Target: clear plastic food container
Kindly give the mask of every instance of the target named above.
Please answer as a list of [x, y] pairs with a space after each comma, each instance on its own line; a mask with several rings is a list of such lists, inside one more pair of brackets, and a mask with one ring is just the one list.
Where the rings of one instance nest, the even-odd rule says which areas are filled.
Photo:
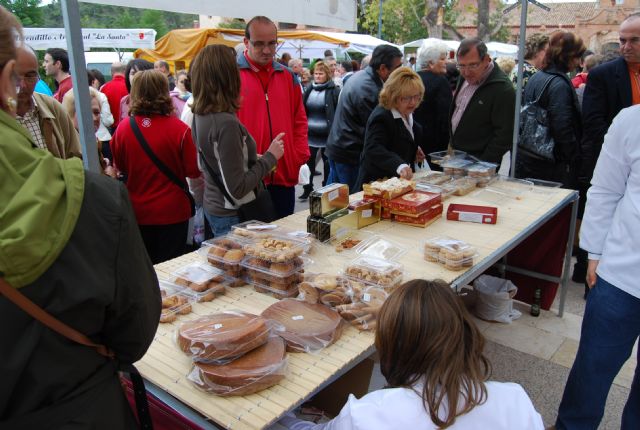
[[442, 162], [443, 173], [451, 176], [455, 179], [463, 177], [467, 174], [467, 168], [474, 163], [473, 161], [464, 159], [453, 159]]
[[468, 194], [473, 191], [476, 187], [477, 183], [477, 179], [472, 177], [465, 177], [454, 180], [451, 184], [455, 189], [454, 194], [458, 196], [463, 196]]
[[255, 291], [265, 294], [280, 300], [286, 298], [292, 298], [298, 296], [299, 292], [298, 287], [298, 282], [294, 282], [286, 285], [277, 283], [270, 282], [266, 280], [252, 277], [245, 275], [245, 280], [248, 284], [252, 285]]
[[423, 242], [424, 255], [425, 261], [440, 263], [450, 270], [462, 270], [473, 266], [474, 260], [478, 255], [476, 249], [464, 241], [444, 236], [428, 239]]
[[430, 171], [425, 175], [417, 179], [416, 178], [417, 185], [424, 184], [439, 185], [448, 182], [453, 178], [451, 176], [442, 172], [434, 171]]
[[245, 252], [242, 247], [252, 241], [248, 238], [234, 235], [226, 235], [220, 237], [211, 239], [203, 242], [201, 247], [198, 251], [199, 255], [207, 259], [210, 264], [226, 272], [231, 276], [241, 276], [242, 270], [241, 263], [245, 256]]
[[[182, 286], [169, 281], [161, 280], [160, 282], [161, 292], [164, 288], [168, 291], [173, 291], [178, 292], [196, 302], [208, 302], [226, 293], [226, 287], [230, 285], [231, 281], [226, 278], [220, 282], [209, 281], [206, 285], [206, 289], [202, 291], [197, 291], [189, 287]], [[197, 289], [200, 289], [199, 283], [197, 287]]]
[[267, 223], [260, 221], [252, 220], [241, 223], [235, 225], [231, 227], [231, 234], [249, 239], [253, 239], [258, 238], [267, 237], [275, 230], [279, 230], [279, 225], [271, 223]]
[[297, 257], [289, 261], [281, 263], [276, 263], [256, 257], [247, 257], [242, 263], [248, 275], [274, 282], [287, 283], [294, 279], [298, 279], [297, 274], [304, 268], [305, 264], [310, 264], [313, 260]]
[[355, 248], [355, 252], [363, 256], [370, 257], [382, 260], [389, 260], [396, 261], [407, 252], [407, 248], [395, 242], [380, 236], [374, 236], [369, 240], [361, 243]]
[[349, 264], [343, 271], [343, 275], [350, 278], [364, 283], [370, 285], [377, 285], [388, 289], [397, 287], [402, 281], [404, 269], [402, 264], [396, 262], [383, 260], [366, 256], [361, 256]]
[[489, 184], [485, 189], [485, 190], [502, 195], [503, 196], [518, 200], [522, 199], [527, 194], [531, 192], [534, 184], [530, 181], [521, 179], [517, 179], [504, 176], [499, 176]]
[[212, 289], [216, 294], [224, 292], [224, 288], [228, 283], [228, 278], [222, 271], [210, 266], [206, 263], [196, 262], [175, 270], [171, 275], [175, 277], [170, 281], [178, 288], [182, 287], [186, 291], [190, 290], [195, 293], [205, 293]]
[[372, 240], [378, 236], [364, 230], [359, 230], [347, 228], [342, 228], [337, 231], [335, 235], [325, 242], [325, 245], [332, 247], [334, 251], [338, 253], [355, 251], [355, 247]]
[[353, 302], [349, 304], [340, 305], [336, 306], [336, 309], [343, 319], [347, 321], [359, 330], [375, 330], [380, 309], [382, 305], [388, 296], [388, 292], [383, 288], [373, 286], [369, 286], [355, 296]]
[[298, 286], [299, 294], [298, 299], [303, 300], [311, 304], [321, 303], [334, 309], [338, 305], [351, 303], [355, 290], [352, 286], [352, 281], [343, 276], [317, 273], [305, 273], [304, 280]]
[[247, 256], [256, 257], [272, 262], [279, 263], [291, 262], [296, 258], [303, 254], [306, 245], [304, 241], [289, 236], [281, 235], [272, 235], [272, 237], [260, 239], [244, 245], [243, 250]]
[[435, 152], [428, 154], [432, 163], [434, 164], [441, 165], [445, 161], [453, 159], [464, 159], [468, 157], [468, 155], [465, 151], [455, 150], [450, 151], [447, 150]]
[[160, 281], [161, 300], [162, 306], [160, 319], [160, 323], [170, 323], [175, 321], [179, 315], [185, 315], [192, 312], [192, 308], [191, 306], [192, 300], [188, 295], [180, 293], [177, 289], [168, 288]]

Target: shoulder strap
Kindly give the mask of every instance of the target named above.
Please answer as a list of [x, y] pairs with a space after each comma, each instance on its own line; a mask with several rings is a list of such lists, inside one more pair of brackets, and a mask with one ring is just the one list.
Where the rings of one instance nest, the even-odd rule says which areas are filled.
[[542, 89], [540, 93], [536, 99], [531, 103], [533, 104], [538, 104], [541, 98], [544, 94], [547, 88], [551, 82], [556, 76], [552, 74], [551, 75], [551, 76], [547, 78], [543, 85]]
[[137, 140], [147, 155], [162, 173], [173, 183], [183, 190], [189, 199], [192, 210], [191, 216], [194, 216], [195, 201], [185, 181], [180, 180], [154, 153], [148, 144], [136, 122], [133, 116], [129, 117], [131, 128]]
[[28, 298], [21, 293], [18, 289], [14, 288], [2, 278], [0, 278], [0, 293], [32, 317], [59, 334], [77, 343], [93, 348], [100, 354], [111, 359], [115, 358], [114, 353], [104, 345], [94, 343], [85, 335], [70, 327], [52, 316]]

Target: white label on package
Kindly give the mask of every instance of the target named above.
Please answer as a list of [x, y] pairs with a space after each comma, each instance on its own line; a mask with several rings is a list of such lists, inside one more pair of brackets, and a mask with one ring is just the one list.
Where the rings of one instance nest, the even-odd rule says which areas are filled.
[[304, 316], [302, 315], [294, 315], [296, 316], [292, 316], [291, 319], [296, 321], [299, 320], [303, 320], [304, 318]]
[[368, 218], [372, 216], [373, 209], [372, 211], [372, 209], [362, 210], [362, 217], [364, 218]]
[[465, 212], [459, 212], [459, 221], [473, 222], [478, 223], [482, 223], [483, 221], [483, 214], [479, 213]]
[[364, 293], [363, 296], [363, 301], [369, 303], [371, 299], [371, 295], [367, 293]]
[[213, 329], [215, 330], [219, 329], [223, 327], [223, 325], [218, 323], [219, 324], [214, 324]]
[[339, 197], [339, 190], [333, 190], [335, 191], [331, 191], [328, 195], [328, 200], [331, 201], [332, 201]]
[[278, 226], [274, 224], [267, 224], [263, 225], [259, 224], [248, 224], [246, 227], [247, 230], [269, 230], [277, 228]]

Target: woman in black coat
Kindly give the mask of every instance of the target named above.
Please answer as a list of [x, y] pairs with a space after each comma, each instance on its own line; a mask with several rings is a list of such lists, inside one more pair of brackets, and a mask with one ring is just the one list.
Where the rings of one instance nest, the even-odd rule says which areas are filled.
[[423, 127], [423, 138], [418, 143], [425, 154], [433, 152], [446, 150], [449, 142], [449, 111], [452, 101], [452, 92], [446, 77], [446, 60], [449, 49], [445, 43], [438, 39], [429, 38], [424, 40], [418, 54], [419, 75], [425, 88], [424, 99], [415, 111], [414, 120]]
[[418, 143], [422, 137], [422, 127], [413, 120], [413, 113], [422, 100], [424, 92], [424, 87], [418, 74], [406, 66], [395, 70], [386, 81], [379, 95], [379, 103], [370, 116], [367, 123], [356, 191], [360, 190], [363, 184], [382, 178], [399, 177], [406, 179], [412, 179], [415, 163], [424, 161], [424, 153], [419, 147]]
[[[531, 77], [526, 86], [523, 107], [539, 98], [539, 106], [547, 111], [547, 116], [549, 132], [554, 142], [554, 161], [550, 161], [520, 147], [516, 158], [516, 177], [523, 178], [527, 177], [558, 182], [566, 188], [576, 188], [582, 127], [580, 106], [573, 86], [567, 75], [568, 71], [572, 70], [579, 64], [582, 54], [586, 49], [582, 40], [571, 32], [554, 34], [550, 39], [545, 61], [546, 66]], [[543, 88], [548, 81], [548, 85], [543, 94]]]
[[320, 60], [314, 65], [313, 82], [305, 89], [303, 96], [303, 102], [307, 116], [308, 124], [308, 141], [310, 152], [310, 157], [307, 164], [311, 173], [308, 184], [303, 186], [304, 192], [298, 199], [306, 201], [313, 189], [313, 177], [315, 173], [316, 160], [319, 151], [323, 162], [323, 170], [324, 178], [321, 185], [326, 185], [329, 172], [329, 164], [325, 152], [326, 143], [333, 121], [340, 91], [331, 78], [332, 74], [328, 65]]

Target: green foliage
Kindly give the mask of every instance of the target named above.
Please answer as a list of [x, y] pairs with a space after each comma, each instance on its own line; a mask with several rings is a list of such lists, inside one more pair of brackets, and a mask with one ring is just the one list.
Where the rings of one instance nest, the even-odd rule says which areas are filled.
[[[426, 30], [420, 21], [424, 13], [425, 6], [423, 0], [384, 0], [383, 5], [382, 39], [397, 44], [402, 44], [414, 40], [426, 37]], [[362, 24], [363, 29], [370, 34], [377, 35], [378, 27], [379, 1], [371, 1], [365, 7], [365, 11]]]
[[219, 28], [238, 29], [244, 29], [246, 25], [245, 21], [244, 21], [240, 19], [234, 19], [230, 21], [222, 21], [218, 26]]
[[140, 27], [145, 28], [152, 28], [156, 30], [157, 34], [157, 38], [164, 36], [168, 31], [167, 27], [164, 21], [163, 12], [158, 10], [146, 9], [148, 10], [144, 10], [140, 18]]
[[4, 7], [18, 17], [24, 27], [40, 27], [44, 22], [44, 15], [42, 9], [40, 7], [40, 0], [0, 0], [0, 5]]

